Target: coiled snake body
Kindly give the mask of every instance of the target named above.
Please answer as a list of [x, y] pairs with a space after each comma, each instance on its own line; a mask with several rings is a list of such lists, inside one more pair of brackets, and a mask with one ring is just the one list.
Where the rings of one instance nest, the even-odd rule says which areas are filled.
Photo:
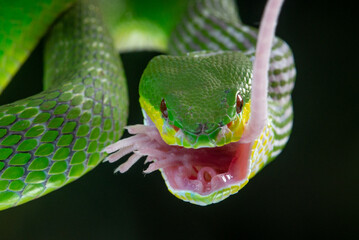
[[[143, 109], [146, 126], [134, 126], [128, 128], [135, 136], [104, 148], [119, 139], [126, 123], [128, 103], [126, 84], [122, 65], [113, 46], [113, 42], [95, 2], [79, 1], [57, 19], [47, 34], [45, 48], [45, 91], [37, 95], [0, 107], [0, 210], [21, 204], [44, 195], [78, 178], [99, 164], [108, 153], [115, 152], [106, 159], [112, 163], [124, 155], [134, 152], [130, 159], [119, 167], [119, 171], [124, 172], [142, 156], [147, 156], [147, 162], [152, 162], [146, 172], [160, 169], [170, 191], [179, 198], [200, 205], [205, 205], [219, 201], [236, 192], [266, 164], [279, 154], [288, 140], [292, 124], [292, 105], [290, 95], [294, 85], [295, 71], [292, 54], [286, 43], [276, 37], [273, 42], [270, 61], [266, 123], [257, 138], [246, 141], [246, 128], [252, 114], [252, 74], [258, 31], [241, 23], [233, 1], [199, 0], [189, 2], [185, 15], [175, 28], [168, 43], [168, 53], [176, 56], [158, 56], [150, 62], [142, 77], [140, 85], [140, 102]], [[0, 58], [3, 62], [0, 77], [4, 83], [8, 81], [36, 42], [35, 36], [32, 44], [22, 44], [26, 50], [11, 50], [4, 45], [7, 35], [3, 33], [0, 51]], [[44, 18], [48, 24], [69, 5], [67, 1], [46, 3], [38, 0], [33, 5], [40, 4], [51, 17]], [[12, 23], [6, 16], [1, 19], [4, 25]], [[36, 34], [41, 35], [48, 27], [44, 25]], [[30, 14], [21, 21], [26, 25], [26, 18], [36, 17]], [[127, 48], [125, 43], [119, 48]]]

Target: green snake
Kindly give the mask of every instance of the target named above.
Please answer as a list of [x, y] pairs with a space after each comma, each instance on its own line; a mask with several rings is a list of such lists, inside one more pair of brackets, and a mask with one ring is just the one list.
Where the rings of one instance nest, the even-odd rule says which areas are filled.
[[[74, 1], [46, 0], [24, 1], [6, 1], [0, 9], [0, 84], [4, 88], [40, 39], [44, 35], [44, 92], [0, 107], [0, 210], [19, 205], [42, 196], [75, 180], [98, 165], [104, 159], [112, 163], [128, 154], [133, 154], [115, 170], [125, 172], [144, 155], [149, 166], [144, 173], [160, 170], [170, 192], [180, 199], [199, 205], [206, 205], [218, 202], [237, 192], [261, 169], [278, 155], [288, 141], [292, 125], [293, 115], [291, 96], [296, 73], [292, 53], [287, 44], [279, 38], [267, 38], [273, 33], [282, 0], [269, 1], [264, 15], [272, 25], [263, 29], [262, 35], [254, 28], [241, 23], [234, 0], [142, 1]], [[133, 136], [118, 141], [126, 124], [128, 104], [127, 90], [123, 68], [117, 52], [139, 49], [156, 49], [169, 53], [152, 58], [143, 74], [140, 83], [140, 103], [144, 117], [144, 125], [127, 126], [128, 130]]]

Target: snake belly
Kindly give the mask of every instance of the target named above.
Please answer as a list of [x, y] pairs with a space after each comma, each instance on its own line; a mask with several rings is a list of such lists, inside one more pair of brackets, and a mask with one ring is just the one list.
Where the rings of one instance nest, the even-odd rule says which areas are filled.
[[97, 6], [87, 1], [80, 1], [60, 18], [54, 25], [46, 37], [45, 56], [45, 91], [31, 97], [9, 104], [0, 107], [0, 210], [21, 204], [44, 195], [65, 185], [75, 180], [99, 164], [104, 157], [102, 150], [105, 146], [119, 139], [127, 118], [128, 97], [123, 68], [121, 63], [113, 47], [113, 43], [103, 23]]

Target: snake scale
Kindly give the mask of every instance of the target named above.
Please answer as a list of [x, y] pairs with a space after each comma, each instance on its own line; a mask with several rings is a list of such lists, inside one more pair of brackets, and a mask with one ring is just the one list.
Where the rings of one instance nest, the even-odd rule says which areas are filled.
[[[106, 158], [111, 163], [132, 152], [132, 156], [117, 169], [125, 173], [140, 157], [145, 156], [150, 164], [145, 173], [160, 169], [168, 188], [176, 197], [195, 204], [202, 205], [218, 202], [240, 190], [255, 174], [280, 153], [289, 138], [293, 117], [291, 94], [295, 78], [295, 68], [292, 54], [287, 44], [279, 38], [274, 39], [270, 55], [268, 92], [265, 125], [253, 141], [244, 142], [247, 124], [254, 112], [252, 94], [253, 61], [255, 61], [258, 30], [243, 24], [239, 18], [235, 2], [231, 0], [190, 0], [182, 18], [167, 38], [166, 50], [169, 56], [159, 56], [151, 60], [143, 75], [140, 85], [140, 101], [146, 125], [129, 126], [128, 131], [136, 135], [114, 144], [119, 139], [126, 124], [128, 103], [127, 89], [122, 65], [114, 46], [114, 42], [121, 42], [110, 34], [96, 2], [84, 0], [72, 4], [68, 1], [37, 0], [33, 5], [40, 4], [45, 10], [38, 9], [26, 11], [48, 13], [45, 23], [35, 32], [39, 37], [46, 32], [45, 43], [44, 92], [0, 107], [0, 210], [19, 205], [42, 196], [75, 180], [98, 165], [109, 153], [116, 152]], [[5, 47], [6, 38], [2, 34], [0, 53], [0, 79], [6, 84], [36, 43], [36, 39], [17, 52]], [[22, 21], [31, 25], [34, 15], [28, 14]], [[10, 17], [4, 16], [0, 23], [7, 26]], [[129, 37], [129, 45], [136, 46]], [[9, 3], [9, 8], [18, 9]], [[119, 48], [127, 49], [123, 43]]]

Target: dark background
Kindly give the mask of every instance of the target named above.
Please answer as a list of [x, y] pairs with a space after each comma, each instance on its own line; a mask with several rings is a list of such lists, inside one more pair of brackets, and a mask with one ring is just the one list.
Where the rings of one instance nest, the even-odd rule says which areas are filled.
[[[336, 237], [340, 239], [358, 239], [359, 227], [359, 148], [357, 115], [359, 111], [358, 96], [359, 83], [358, 38], [358, 22], [354, 15], [355, 7], [349, 5], [349, 1], [288, 1], [284, 5], [276, 34], [289, 43], [295, 56], [298, 75], [293, 97], [295, 115], [293, 132], [288, 145], [277, 159], [266, 167], [237, 194], [218, 204], [205, 207], [200, 207], [178, 200], [168, 192], [159, 172], [144, 176], [142, 164], [138, 164], [124, 175], [112, 174], [116, 165], [100, 164], [95, 170], [73, 183], [44, 197], [21, 206], [0, 212], [0, 239], [252, 239], [275, 238], [295, 239]], [[0, 98], [1, 105], [41, 91], [41, 81], [34, 81], [42, 78], [42, 45], [41, 43]], [[142, 122], [137, 98], [137, 83], [147, 62], [157, 53], [142, 52], [121, 55], [126, 69], [131, 96], [131, 110], [129, 124]], [[252, 25], [258, 25], [265, 1], [241, 0], [239, 6], [243, 21]]]

